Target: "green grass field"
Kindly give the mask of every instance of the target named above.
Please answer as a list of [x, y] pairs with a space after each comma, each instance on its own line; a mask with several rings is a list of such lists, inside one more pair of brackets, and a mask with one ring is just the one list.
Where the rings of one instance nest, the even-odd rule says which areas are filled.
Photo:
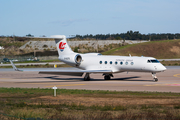
[[165, 59], [180, 58], [180, 40], [166, 40], [162, 41], [153, 41], [144, 43], [128, 45], [121, 47], [113, 49], [110, 50], [102, 53], [102, 54], [107, 55], [115, 55], [128, 56], [130, 53], [133, 56], [149, 56], [154, 57], [160, 59]]
[[32, 119], [57, 120], [61, 119], [66, 120], [85, 120], [83, 119], [92, 120], [97, 120], [101, 119], [110, 120], [120, 119], [127, 120], [143, 120], [148, 119], [159, 120], [161, 119], [176, 120], [180, 119], [180, 93], [176, 93], [144, 92], [140, 92], [120, 91], [122, 92], [114, 91], [87, 90], [77, 90], [57, 89], [57, 97], [53, 96], [53, 89], [45, 89], [33, 88], [29, 89], [25, 88], [0, 88], [0, 119], [5, 120], [13, 120]]

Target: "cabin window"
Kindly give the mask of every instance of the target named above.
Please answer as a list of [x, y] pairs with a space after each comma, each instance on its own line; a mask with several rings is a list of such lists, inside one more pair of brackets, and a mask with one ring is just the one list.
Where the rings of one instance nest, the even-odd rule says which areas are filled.
[[102, 61], [98, 62], [101, 64], [102, 64]]
[[124, 63], [127, 65], [128, 65], [128, 62]]
[[134, 65], [134, 62], [131, 62], [131, 65]]
[[105, 61], [105, 64], [107, 64], [107, 61]]
[[110, 61], [110, 64], [112, 64], [112, 61]]
[[124, 62], [120, 62], [121, 66], [123, 63]]
[[115, 64], [117, 65], [118, 63], [116, 60]]

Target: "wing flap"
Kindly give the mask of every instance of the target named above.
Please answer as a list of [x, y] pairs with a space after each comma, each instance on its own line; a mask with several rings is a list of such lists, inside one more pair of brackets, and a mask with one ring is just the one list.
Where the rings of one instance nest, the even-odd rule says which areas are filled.
[[85, 73], [81, 72], [67, 72], [69, 71], [65, 72], [60, 71], [62, 72], [58, 71], [54, 72], [56, 71], [40, 71], [39, 74], [46, 74], [59, 75], [63, 75], [76, 76], [81, 76]]
[[39, 74], [47, 74], [60, 75], [64, 75], [77, 76], [81, 76], [85, 73], [112, 73], [112, 71], [110, 70], [64, 70], [66, 71], [60, 70], [59, 71], [57, 70], [55, 71], [39, 71]]

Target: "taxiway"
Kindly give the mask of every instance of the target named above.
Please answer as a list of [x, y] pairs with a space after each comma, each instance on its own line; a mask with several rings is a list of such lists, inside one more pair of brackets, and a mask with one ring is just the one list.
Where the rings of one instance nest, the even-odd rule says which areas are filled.
[[[126, 72], [122, 73], [114, 74], [114, 78], [110, 80], [104, 80], [102, 74], [91, 74], [91, 80], [89, 81], [83, 81], [83, 77], [68, 76], [60, 75], [61, 76], [56, 75], [52, 75], [38, 74], [38, 72], [21, 72], [15, 71], [12, 69], [0, 69], [0, 87], [6, 87], [10, 88], [10, 87], [31, 88], [52, 88], [53, 86], [57, 86], [59, 90], [60, 89], [78, 89], [97, 90], [126, 91], [147, 91], [168, 92], [180, 92], [180, 66], [174, 67], [169, 66], [171, 67], [167, 67], [167, 69], [165, 72], [157, 73], [157, 76], [159, 80], [158, 82], [154, 82], [150, 73], [131, 72], [127, 73]], [[28, 68], [32, 70], [34, 69], [38, 70], [38, 68]], [[68, 68], [60, 68], [61, 70], [64, 69], [70, 69]]]

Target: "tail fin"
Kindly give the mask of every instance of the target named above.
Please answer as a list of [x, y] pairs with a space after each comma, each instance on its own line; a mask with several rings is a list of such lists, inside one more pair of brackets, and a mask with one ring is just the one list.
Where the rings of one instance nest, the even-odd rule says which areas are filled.
[[69, 46], [66, 39], [66, 36], [62, 35], [55, 35], [50, 37], [55, 39], [55, 41], [56, 45], [59, 56], [62, 55], [74, 53]]

